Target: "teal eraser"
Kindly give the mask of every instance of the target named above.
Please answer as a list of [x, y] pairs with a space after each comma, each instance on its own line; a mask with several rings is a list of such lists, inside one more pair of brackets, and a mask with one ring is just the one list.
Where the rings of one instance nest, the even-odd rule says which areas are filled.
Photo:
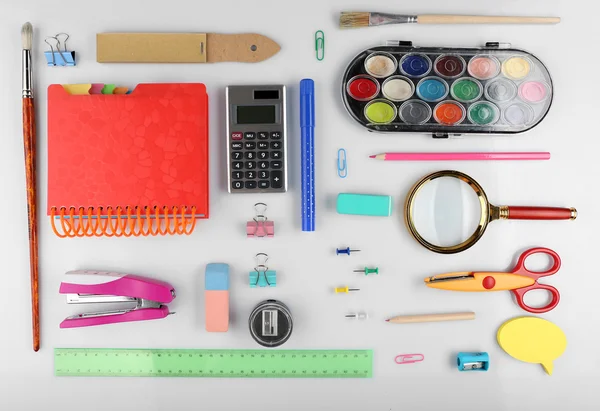
[[339, 193], [337, 199], [337, 212], [340, 214], [361, 215], [370, 216], [391, 216], [392, 208], [392, 197], [384, 195], [353, 194], [349, 193]]

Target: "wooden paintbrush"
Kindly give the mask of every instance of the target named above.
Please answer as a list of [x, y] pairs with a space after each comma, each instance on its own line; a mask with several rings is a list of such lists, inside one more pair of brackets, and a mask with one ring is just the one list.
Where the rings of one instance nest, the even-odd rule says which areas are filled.
[[384, 13], [368, 12], [342, 12], [340, 15], [340, 28], [354, 28], [392, 24], [410, 23], [427, 24], [555, 24], [560, 22], [560, 18], [556, 17], [537, 17], [515, 16], [479, 16], [457, 15], [405, 15]]
[[30, 267], [32, 310], [33, 346], [34, 351], [38, 351], [40, 346], [39, 296], [38, 283], [38, 249], [37, 226], [37, 199], [36, 176], [36, 144], [35, 113], [33, 101], [31, 48], [32, 50], [33, 26], [28, 22], [22, 26], [22, 83], [23, 133], [25, 160], [27, 197], [29, 242], [30, 254]]

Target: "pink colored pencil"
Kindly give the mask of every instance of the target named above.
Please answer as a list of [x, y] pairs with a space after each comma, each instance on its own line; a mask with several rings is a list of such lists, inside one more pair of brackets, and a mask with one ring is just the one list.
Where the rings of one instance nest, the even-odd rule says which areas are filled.
[[489, 160], [546, 160], [550, 159], [550, 152], [440, 152], [436, 153], [426, 152], [415, 152], [413, 153], [387, 153], [375, 155], [371, 155], [370, 158], [387, 161], [466, 161]]

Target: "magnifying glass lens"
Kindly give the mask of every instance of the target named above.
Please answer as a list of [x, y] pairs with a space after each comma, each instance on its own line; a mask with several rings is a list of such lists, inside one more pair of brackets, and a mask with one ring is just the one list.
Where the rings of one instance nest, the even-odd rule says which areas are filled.
[[471, 237], [477, 230], [481, 220], [482, 208], [478, 195], [470, 185], [459, 178], [451, 177], [439, 177], [424, 184], [415, 196], [412, 211], [414, 228], [423, 239], [433, 245], [441, 247], [451, 247], [461, 244]]

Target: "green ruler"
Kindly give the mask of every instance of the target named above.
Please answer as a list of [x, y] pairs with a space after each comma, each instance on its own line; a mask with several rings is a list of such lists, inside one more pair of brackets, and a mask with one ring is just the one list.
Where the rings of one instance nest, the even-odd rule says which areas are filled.
[[372, 378], [372, 350], [240, 350], [184, 349], [113, 349], [57, 348], [54, 350], [55, 376], [99, 376], [122, 377], [198, 377], [221, 378]]

